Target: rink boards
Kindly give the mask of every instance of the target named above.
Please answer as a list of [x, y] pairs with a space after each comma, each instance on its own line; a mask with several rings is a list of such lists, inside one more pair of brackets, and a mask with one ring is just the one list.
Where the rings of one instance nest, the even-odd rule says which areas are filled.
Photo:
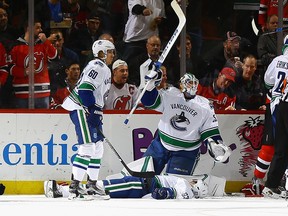
[[[54, 179], [60, 181], [69, 181], [71, 174], [71, 162], [77, 151], [77, 139], [74, 130], [74, 126], [71, 122], [68, 114], [64, 111], [39, 110], [35, 111], [20, 111], [2, 110], [0, 114], [1, 135], [0, 146], [0, 168], [1, 172], [0, 181], [7, 186], [6, 194], [43, 194], [43, 181], [49, 179]], [[264, 112], [246, 112], [228, 111], [217, 114], [221, 133], [226, 144], [232, 148], [233, 152], [227, 164], [214, 164], [213, 160], [209, 155], [205, 146], [201, 147], [201, 160], [195, 174], [206, 173], [212, 169], [212, 174], [227, 179], [226, 192], [238, 192], [244, 183], [251, 181], [254, 167], [256, 161], [263, 129], [264, 119]], [[104, 133], [126, 163], [140, 158], [154, 136], [161, 114], [150, 111], [136, 111], [127, 125], [123, 123], [128, 113], [124, 111], [106, 111], [104, 114]], [[106, 144], [100, 175], [102, 179], [109, 175], [117, 173], [122, 170], [122, 165], [119, 160]]]

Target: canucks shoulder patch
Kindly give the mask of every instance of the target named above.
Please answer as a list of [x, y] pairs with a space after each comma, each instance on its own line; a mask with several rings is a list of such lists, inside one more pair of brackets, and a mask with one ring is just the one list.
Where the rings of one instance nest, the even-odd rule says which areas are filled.
[[95, 65], [99, 65], [100, 67], [104, 67], [104, 63], [100, 61], [96, 61], [95, 64]]

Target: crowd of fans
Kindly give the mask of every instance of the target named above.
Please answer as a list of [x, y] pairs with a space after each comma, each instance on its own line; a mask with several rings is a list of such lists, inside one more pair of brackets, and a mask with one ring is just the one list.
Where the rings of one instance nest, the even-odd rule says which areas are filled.
[[[80, 76], [82, 70], [93, 57], [91, 48], [94, 41], [100, 39], [110, 40], [116, 47], [115, 61], [122, 62], [121, 67], [111, 68], [114, 95], [118, 95], [121, 90], [126, 94], [119, 97], [132, 102], [143, 87], [143, 71], [148, 71], [161, 55], [161, 51], [165, 46], [177, 25], [177, 19], [170, 5], [171, 0], [148, 1], [116, 0], [47, 0], [35, 1], [34, 36], [34, 91], [35, 101], [34, 108], [59, 108], [64, 95], [68, 95]], [[251, 53], [243, 44], [248, 42], [246, 38], [241, 37], [241, 32], [227, 31], [223, 37], [223, 41], [211, 48], [205, 53], [201, 52], [202, 45], [201, 16], [202, 1], [188, 0], [186, 9], [187, 15], [185, 53], [186, 71], [195, 75], [200, 81], [198, 94], [204, 96], [213, 101], [215, 109], [230, 110], [248, 110], [265, 109], [266, 92], [264, 85], [263, 76], [265, 69], [277, 54], [277, 35], [272, 33], [278, 26], [278, 18], [275, 13], [265, 18], [267, 24], [263, 23], [263, 13], [261, 13], [261, 28], [258, 44], [254, 44], [258, 54]], [[2, 0], [0, 6], [0, 108], [29, 108], [29, 66], [29, 42], [31, 41], [27, 20], [28, 3], [24, 1], [14, 1]], [[164, 86], [176, 85], [180, 77], [181, 44], [179, 38], [170, 52], [163, 65], [165, 72]], [[111, 100], [109, 107], [120, 107], [117, 109], [130, 109], [132, 105], [126, 106], [115, 106]], [[132, 93], [130, 88], [124, 92], [122, 88], [127, 83], [135, 88]], [[59, 95], [63, 88], [70, 89], [63, 93]], [[69, 74], [71, 70], [75, 70], [74, 75]]]

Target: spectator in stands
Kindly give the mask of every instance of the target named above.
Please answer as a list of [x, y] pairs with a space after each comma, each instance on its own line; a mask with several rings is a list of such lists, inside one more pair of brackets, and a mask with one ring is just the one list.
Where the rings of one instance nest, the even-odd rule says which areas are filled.
[[114, 39], [112, 35], [108, 33], [104, 33], [99, 36], [99, 40], [107, 40], [113, 43], [114, 44], [115, 43]]
[[66, 97], [69, 96], [70, 93], [74, 88], [80, 77], [80, 67], [79, 62], [75, 61], [77, 62], [70, 61], [69, 65], [65, 68], [66, 78], [57, 82], [57, 84], [56, 88], [54, 92], [51, 92], [51, 99], [50, 108], [52, 109], [56, 109], [61, 108], [61, 105]]
[[4, 88], [9, 74], [8, 73], [7, 55], [7, 52], [2, 42], [0, 42], [0, 108], [8, 108], [6, 105], [10, 98], [5, 97], [6, 95], [7, 97], [6, 92], [3, 92], [3, 88]]
[[[192, 47], [193, 47], [190, 36], [186, 33], [186, 45], [185, 43], [186, 51], [186, 72], [192, 73], [198, 79], [200, 79], [205, 76], [206, 71], [205, 67], [206, 67], [205, 61], [199, 56], [192, 54]], [[173, 54], [172, 52], [171, 58], [169, 55], [168, 66], [169, 64], [168, 71], [169, 82], [173, 84], [174, 86], [180, 79], [180, 72], [181, 54], [180, 37], [176, 42], [176, 47], [177, 51]]]
[[[259, 9], [258, 20], [258, 24], [261, 25], [262, 32], [265, 32], [267, 27], [266, 23], [268, 19], [268, 17], [274, 14], [278, 14], [278, 0], [260, 0]], [[286, 1], [283, 1], [283, 26], [288, 26], [288, 5]]]
[[130, 67], [130, 59], [134, 56], [136, 56], [144, 52], [145, 52], [145, 48], [147, 39], [153, 35], [159, 36], [159, 32], [158, 27], [162, 20], [165, 15], [165, 6], [163, 0], [153, 1], [155, 0], [139, 0], [141, 1], [128, 0], [128, 5], [129, 15], [125, 27], [123, 39], [124, 43], [123, 58], [128, 64]]
[[[127, 13], [128, 7], [127, 5], [128, 1], [126, 0], [112, 0], [111, 5], [110, 15], [111, 17], [111, 28], [112, 32], [111, 33], [117, 43], [118, 41], [123, 44], [123, 35], [126, 19], [128, 14]], [[121, 50], [117, 50], [118, 52]]]
[[[132, 57], [129, 64], [128, 62], [130, 74], [129, 75], [129, 82], [141, 88], [145, 85], [144, 77], [146, 72], [149, 70], [151, 70], [154, 62], [157, 62], [160, 56], [161, 41], [159, 37], [157, 35], [153, 35], [148, 38], [148, 39], [146, 43], [146, 51], [133, 58]], [[140, 87], [140, 83], [141, 81], [141, 85]]]
[[86, 21], [86, 27], [84, 27], [80, 29], [75, 30], [71, 32], [67, 46], [77, 53], [79, 57], [80, 61], [80, 65], [81, 71], [91, 59], [88, 59], [92, 56], [92, 52], [91, 48], [93, 44], [99, 37], [102, 33], [102, 31], [100, 27], [101, 23], [100, 16], [97, 14], [91, 13]]
[[75, 18], [79, 12], [80, 8], [80, 5], [78, 4], [78, 0], [48, 0], [48, 5], [50, 12], [51, 20], [55, 21], [56, 22], [60, 22], [69, 17], [72, 21], [72, 18]]
[[126, 62], [120, 59], [118, 59], [113, 63], [112, 68], [112, 82], [107, 99], [105, 103], [104, 109], [115, 110], [131, 110], [133, 107], [137, 99], [138, 95], [138, 90], [136, 86], [131, 84], [127, 83], [129, 73], [128, 68], [128, 66]]
[[236, 33], [231, 31], [228, 31], [224, 36], [224, 42], [215, 47], [208, 52], [206, 56], [202, 58], [207, 62], [207, 66], [208, 72], [209, 73], [215, 74], [217, 76], [219, 72], [224, 66], [233, 67], [234, 69], [235, 70], [242, 67], [241, 59], [240, 46], [241, 37]]
[[59, 29], [52, 29], [51, 32], [50, 36], [56, 35], [56, 40], [52, 41], [53, 45], [57, 50], [57, 57], [51, 60], [49, 60], [48, 67], [48, 68], [50, 79], [51, 94], [54, 94], [57, 89], [57, 86], [65, 81], [67, 74], [66, 69], [71, 63], [72, 62], [78, 62], [79, 64], [79, 58], [77, 54], [72, 50], [68, 48], [63, 44], [65, 44], [65, 40], [62, 31]]
[[7, 54], [6, 50], [3, 44], [2, 43], [1, 41], [0, 44], [0, 88], [4, 85], [6, 81], [8, 76], [7, 65], [7, 59], [6, 61]]
[[266, 107], [265, 104], [266, 95], [264, 83], [263, 81], [259, 75], [255, 73], [257, 68], [257, 61], [256, 57], [252, 55], [247, 55], [243, 60], [242, 72], [240, 75], [236, 76], [235, 82], [236, 102], [236, 109], [239, 110], [265, 110]]
[[275, 33], [270, 33], [273, 32], [277, 29], [278, 25], [278, 16], [274, 14], [270, 16], [269, 15], [267, 20], [265, 30], [263, 35], [262, 33], [259, 37], [257, 45], [257, 50], [258, 56], [261, 61], [261, 62], [264, 67], [264, 72], [268, 66], [277, 55], [277, 34]]
[[220, 72], [217, 77], [218, 78], [214, 78], [210, 76], [209, 75], [201, 79], [199, 84], [198, 87], [197, 94], [207, 98], [213, 105], [215, 110], [235, 110], [236, 95], [235, 95], [234, 91], [231, 86], [231, 84], [235, 82], [236, 73], [233, 69], [228, 67], [224, 67]]
[[53, 59], [57, 57], [57, 51], [51, 42], [56, 40], [56, 35], [54, 34], [47, 38], [45, 34], [42, 32], [41, 23], [36, 17], [34, 20], [34, 34], [33, 36], [35, 41], [34, 48], [34, 72], [29, 67], [29, 43], [28, 45], [30, 34], [29, 36], [28, 22], [25, 26], [25, 34], [23, 38], [19, 38], [15, 44], [11, 51], [12, 66], [10, 70], [11, 75], [13, 76], [13, 80], [12, 84], [15, 92], [15, 108], [27, 108], [31, 107], [29, 103], [29, 77], [34, 74], [34, 103], [32, 108], [49, 108], [50, 100], [50, 81], [48, 69], [48, 59]]
[[63, 14], [61, 5], [61, 1], [59, 0], [48, 0], [48, 6], [50, 10], [51, 20], [56, 21], [54, 22], [59, 22], [63, 21]]
[[[8, 65], [11, 65], [10, 51], [13, 46], [14, 42], [18, 39], [17, 38], [21, 36], [22, 32], [20, 29], [15, 28], [11, 25], [9, 23], [8, 15], [6, 10], [2, 8], [0, 8], [0, 39], [1, 45], [2, 47], [0, 48], [1, 52], [0, 54], [1, 56], [1, 73], [1, 84], [0, 103], [0, 107], [3, 108], [10, 108], [14, 105], [12, 105], [13, 93], [12, 81], [13, 77], [8, 72]], [[3, 69], [3, 64], [6, 65]]]
[[8, 15], [6, 10], [2, 8], [0, 8], [0, 39], [3, 40], [5, 39], [8, 42], [6, 43], [10, 43], [18, 38], [23, 32], [19, 29], [17, 29], [12, 26], [8, 24]]

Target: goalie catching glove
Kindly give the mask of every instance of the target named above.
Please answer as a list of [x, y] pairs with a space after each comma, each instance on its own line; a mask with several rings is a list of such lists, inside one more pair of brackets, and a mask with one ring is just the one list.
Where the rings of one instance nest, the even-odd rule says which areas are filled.
[[227, 161], [232, 152], [230, 148], [231, 147], [229, 147], [222, 143], [224, 141], [218, 141], [218, 143], [215, 142], [212, 138], [208, 138], [207, 143], [208, 148], [210, 155], [214, 158], [215, 162], [224, 163]]
[[148, 91], [152, 91], [155, 87], [159, 86], [161, 82], [163, 73], [161, 69], [155, 69], [157, 70], [152, 70], [148, 71], [148, 73], [149, 74], [145, 75], [145, 83], [147, 86], [146, 90]]

